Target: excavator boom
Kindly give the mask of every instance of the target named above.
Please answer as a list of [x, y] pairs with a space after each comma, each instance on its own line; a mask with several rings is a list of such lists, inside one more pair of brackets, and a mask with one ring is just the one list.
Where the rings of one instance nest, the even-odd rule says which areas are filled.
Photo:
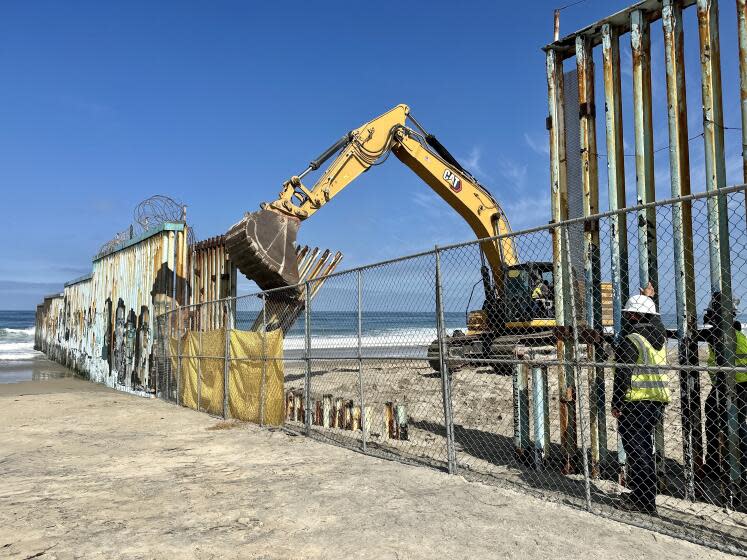
[[[239, 270], [263, 289], [268, 289], [297, 284], [299, 280], [296, 258], [295, 240], [300, 222], [308, 218], [381, 158], [392, 153], [419, 176], [442, 198], [463, 217], [479, 239], [511, 233], [508, 220], [495, 199], [434, 137], [428, 134], [409, 114], [409, 106], [399, 105], [345, 135], [298, 175], [285, 182], [276, 201], [262, 204], [261, 210], [248, 214], [227, 233], [226, 243], [229, 254]], [[501, 282], [504, 268], [519, 263], [515, 247], [510, 237], [482, 242], [482, 249], [497, 285]], [[320, 167], [336, 154], [338, 154], [310, 189], [301, 182], [304, 176]], [[416, 129], [405, 126], [409, 116]]]

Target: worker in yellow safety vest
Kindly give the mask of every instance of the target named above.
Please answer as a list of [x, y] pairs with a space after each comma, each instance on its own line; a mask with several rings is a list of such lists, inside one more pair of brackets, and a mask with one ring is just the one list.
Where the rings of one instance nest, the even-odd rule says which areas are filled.
[[[615, 370], [612, 403], [612, 414], [618, 421], [618, 430], [627, 458], [627, 483], [630, 493], [622, 495], [619, 504], [621, 509], [652, 514], [656, 514], [657, 478], [654, 447], [654, 434], [657, 424], [662, 420], [665, 406], [670, 400], [667, 371], [661, 367], [667, 364], [666, 349], [667, 335], [653, 300], [646, 294], [631, 296], [623, 310], [623, 325], [614, 345]], [[649, 286], [646, 293], [653, 295], [653, 288]]]
[[[732, 373], [735, 379], [735, 391], [734, 400], [737, 406], [737, 418], [739, 426], [742, 471], [744, 472], [747, 461], [747, 430], [745, 426], [747, 419], [747, 336], [741, 332], [741, 323], [735, 319], [736, 309], [732, 304], [731, 316], [725, 319], [732, 322], [735, 332], [735, 359], [733, 368], [709, 371], [711, 382], [711, 388], [704, 404], [706, 441], [706, 452], [705, 471], [707, 475], [717, 476], [726, 464], [728, 447], [726, 441], [727, 412], [726, 407], [726, 375]], [[700, 332], [700, 339], [708, 344], [709, 354], [707, 365], [712, 368], [724, 366], [722, 358], [718, 353], [719, 341], [722, 335], [721, 326], [721, 317], [722, 311], [720, 292], [714, 292], [710, 304], [703, 317], [704, 328]]]

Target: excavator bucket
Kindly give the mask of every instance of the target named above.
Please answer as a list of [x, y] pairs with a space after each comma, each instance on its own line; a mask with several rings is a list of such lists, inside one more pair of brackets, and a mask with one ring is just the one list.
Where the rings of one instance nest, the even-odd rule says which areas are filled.
[[271, 210], [263, 209], [256, 212], [247, 213], [242, 220], [230, 228], [226, 235], [226, 247], [231, 259], [241, 273], [254, 282], [263, 290], [294, 285], [300, 282], [295, 242], [300, 221]]

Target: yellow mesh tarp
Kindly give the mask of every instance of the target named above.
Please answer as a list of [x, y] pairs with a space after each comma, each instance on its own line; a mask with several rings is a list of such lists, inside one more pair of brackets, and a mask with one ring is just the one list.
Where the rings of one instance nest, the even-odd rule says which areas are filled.
[[[229, 391], [229, 416], [242, 420], [260, 423], [260, 393], [263, 374], [265, 378], [264, 405], [264, 423], [271, 425], [282, 425], [284, 409], [283, 398], [284, 393], [282, 356], [283, 352], [283, 339], [281, 330], [268, 332], [264, 342], [260, 332], [232, 330], [230, 334]], [[225, 330], [186, 333], [181, 341], [181, 369], [179, 402], [185, 406], [222, 416], [223, 408], [223, 386], [225, 370]], [[178, 373], [177, 342], [173, 337], [170, 341], [173, 371]], [[263, 350], [267, 358], [266, 362], [262, 360]]]
[[284, 393], [283, 380], [284, 376], [282, 360], [283, 352], [283, 341], [282, 332], [278, 330], [267, 333], [264, 344], [264, 349], [267, 360], [263, 363], [263, 340], [262, 333], [233, 330], [230, 339], [230, 354], [232, 359], [229, 372], [229, 407], [231, 416], [238, 419], [259, 423], [260, 419], [260, 392], [263, 373], [265, 377], [264, 406], [264, 423], [270, 425], [282, 425], [284, 410], [283, 397]]

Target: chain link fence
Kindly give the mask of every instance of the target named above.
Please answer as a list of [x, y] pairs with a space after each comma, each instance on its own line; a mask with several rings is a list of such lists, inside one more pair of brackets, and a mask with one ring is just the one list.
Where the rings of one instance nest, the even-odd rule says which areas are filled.
[[[164, 399], [222, 417], [276, 425], [364, 453], [427, 466], [494, 483], [709, 546], [747, 555], [747, 498], [743, 465], [747, 392], [747, 342], [741, 333], [742, 313], [737, 299], [747, 297], [747, 240], [745, 187], [734, 187], [715, 197], [703, 194], [534, 229], [496, 239], [471, 242], [335, 274], [299, 286], [181, 308], [159, 317], [156, 353], [159, 395]], [[622, 312], [627, 298], [646, 290], [650, 281], [659, 316]], [[481, 248], [487, 243], [512, 245], [518, 262], [488, 263]]]

